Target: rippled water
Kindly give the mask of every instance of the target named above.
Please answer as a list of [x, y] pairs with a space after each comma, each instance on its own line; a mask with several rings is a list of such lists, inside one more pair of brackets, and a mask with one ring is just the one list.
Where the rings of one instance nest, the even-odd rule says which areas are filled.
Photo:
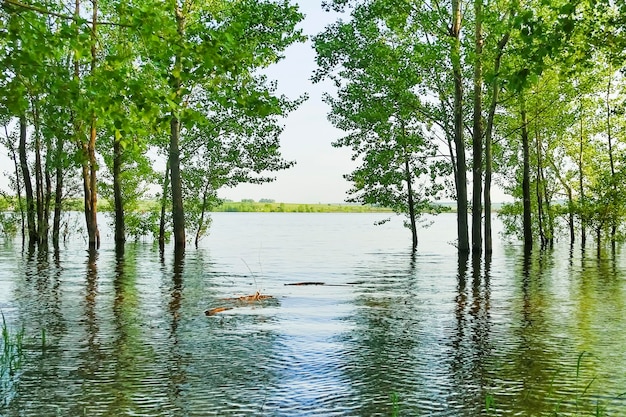
[[[382, 214], [292, 214], [216, 213], [210, 234], [198, 249], [189, 248], [183, 260], [175, 260], [170, 249], [162, 260], [156, 248], [150, 243], [128, 244], [123, 258], [107, 245], [90, 257], [83, 241], [72, 242], [58, 254], [24, 254], [17, 243], [0, 243], [0, 307], [12, 329], [25, 325], [25, 362], [15, 379], [3, 381], [0, 416], [391, 416], [486, 416], [485, 402], [495, 401], [489, 415], [518, 416], [552, 415], [555, 410], [581, 416], [598, 406], [611, 416], [626, 415], [626, 345], [626, 265], [620, 253], [597, 260], [593, 249], [584, 257], [579, 249], [564, 247], [525, 258], [519, 246], [499, 241], [491, 261], [458, 260], [454, 246], [455, 215], [440, 215], [430, 229], [421, 231], [419, 251], [412, 257], [408, 232], [398, 219], [381, 226], [372, 225]], [[276, 298], [245, 305], [224, 299], [253, 294], [257, 291]], [[204, 313], [207, 308], [236, 307], [208, 318]], [[324, 286], [284, 286], [301, 281], [325, 282]]]

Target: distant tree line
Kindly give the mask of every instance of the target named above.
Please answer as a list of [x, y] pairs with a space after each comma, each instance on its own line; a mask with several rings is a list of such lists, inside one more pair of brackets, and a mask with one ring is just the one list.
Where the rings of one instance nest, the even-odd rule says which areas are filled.
[[[82, 194], [89, 249], [98, 248], [101, 240], [97, 218], [99, 197], [112, 201], [115, 243], [122, 247], [127, 235], [146, 227], [147, 220], [162, 246], [171, 232], [176, 250], [185, 248], [187, 229], [193, 228], [196, 241], [207, 230], [207, 212], [217, 201], [217, 189], [244, 182], [261, 183], [274, 179], [266, 173], [287, 168], [294, 163], [283, 159], [279, 151], [280, 119], [299, 105], [305, 97], [290, 99], [276, 93], [276, 82], [266, 79], [261, 70], [280, 60], [286, 47], [304, 39], [296, 25], [304, 18], [288, 1], [252, 0], [217, 0], [213, 1], [171, 0], [112, 1], [108, 0], [40, 1], [0, 0], [0, 117], [2, 142], [15, 166], [6, 171], [22, 212], [22, 232], [29, 245], [47, 247], [50, 235], [55, 246], [59, 243], [64, 198]], [[160, 211], [149, 218], [132, 209], [155, 187], [160, 189]], [[162, 156], [167, 162], [165, 168], [157, 171], [150, 154]]]
[[412, 231], [414, 249], [418, 244], [416, 224], [421, 213], [431, 210], [433, 201], [451, 195], [457, 202], [458, 252], [479, 254], [492, 252], [491, 191], [494, 181], [516, 200], [501, 210], [507, 232], [519, 236], [529, 251], [536, 242], [542, 247], [551, 246], [558, 235], [567, 236], [572, 244], [579, 238], [584, 248], [587, 237], [594, 236], [599, 248], [605, 241], [613, 245], [624, 238], [626, 213], [626, 116], [624, 75], [626, 3], [589, 0], [568, 1], [472, 0], [423, 1], [369, 0], [327, 0], [324, 7], [349, 15], [330, 25], [314, 39], [318, 66], [314, 81], [331, 80], [337, 89], [324, 97], [331, 108], [329, 117], [335, 126], [347, 132], [334, 146], [351, 148], [360, 166], [345, 176], [352, 182], [351, 201], [383, 205], [408, 216], [407, 225]]

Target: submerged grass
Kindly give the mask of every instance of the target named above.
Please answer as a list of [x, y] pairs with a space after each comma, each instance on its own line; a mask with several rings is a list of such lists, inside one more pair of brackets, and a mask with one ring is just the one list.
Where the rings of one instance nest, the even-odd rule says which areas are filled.
[[0, 340], [0, 390], [1, 394], [0, 399], [0, 405], [7, 405], [13, 393], [13, 386], [16, 380], [18, 373], [22, 366], [24, 358], [24, 338], [25, 330], [23, 326], [17, 331], [12, 331], [8, 326], [4, 314], [0, 313], [2, 317], [2, 336]]
[[[622, 401], [626, 396], [626, 392], [613, 396], [601, 396], [592, 392], [592, 387], [597, 380], [597, 376], [593, 376], [590, 380], [583, 379], [583, 371], [584, 359], [587, 357], [594, 357], [591, 353], [584, 351], [578, 355], [576, 363], [574, 385], [576, 388], [574, 392], [562, 393], [557, 394], [556, 379], [560, 373], [558, 370], [550, 381], [548, 392], [544, 401], [552, 405], [548, 410], [548, 406], [538, 415], [549, 417], [580, 417], [585, 416], [602, 417], [606, 417], [613, 414], [609, 414], [607, 401], [616, 400]], [[501, 415], [502, 408], [499, 409], [495, 399], [497, 395], [490, 392], [485, 395], [485, 414], [490, 416]]]

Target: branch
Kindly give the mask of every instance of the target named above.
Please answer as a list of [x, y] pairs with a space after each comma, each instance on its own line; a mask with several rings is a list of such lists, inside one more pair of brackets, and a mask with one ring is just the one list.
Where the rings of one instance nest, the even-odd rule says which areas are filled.
[[[48, 10], [44, 8], [39, 7], [23, 3], [17, 0], [1, 0], [3, 4], [6, 4], [23, 9], [33, 11], [42, 14], [57, 17], [62, 19], [69, 20], [77, 22], [84, 22], [88, 24], [93, 24], [93, 21], [84, 20], [72, 15], [67, 15], [60, 13]], [[122, 23], [108, 22], [102, 22], [100, 21], [96, 23], [99, 25], [104, 25], [121, 27], [134, 28], [135, 26], [127, 24]]]

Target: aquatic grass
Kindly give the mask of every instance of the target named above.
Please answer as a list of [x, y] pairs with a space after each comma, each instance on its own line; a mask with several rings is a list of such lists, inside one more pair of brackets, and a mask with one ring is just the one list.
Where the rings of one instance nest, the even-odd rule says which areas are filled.
[[4, 314], [0, 313], [2, 317], [2, 348], [0, 351], [0, 377], [4, 380], [6, 376], [11, 377], [21, 368], [22, 362], [24, 355], [23, 346], [25, 330], [23, 326], [20, 330], [13, 334], [8, 327]]
[[2, 345], [0, 348], [0, 388], [2, 395], [0, 398], [0, 404], [4, 405], [8, 404], [14, 392], [12, 388], [16, 380], [18, 372], [22, 366], [24, 357], [24, 340], [25, 328], [22, 326], [17, 332], [13, 333], [8, 326], [4, 315], [1, 311], [2, 321], [2, 335], [0, 342]]
[[[595, 357], [591, 352], [583, 351], [577, 357], [574, 370], [565, 374], [562, 369], [556, 369], [548, 383], [547, 388], [539, 398], [534, 398], [542, 404], [538, 415], [548, 417], [581, 417], [585, 416], [606, 417], [615, 415], [609, 410], [610, 402], [626, 400], [626, 392], [616, 395], [603, 395], [592, 388], [598, 383], [599, 379], [596, 375], [589, 378], [584, 377], [585, 359]], [[484, 415], [502, 415], [501, 402], [496, 403], [497, 392], [486, 392], [484, 399]], [[521, 399], [523, 405], [536, 395], [531, 395], [531, 390], [526, 390]], [[560, 390], [561, 386], [565, 390]]]
[[491, 393], [487, 393], [485, 397], [485, 410], [487, 414], [490, 414], [492, 410], [495, 412], [495, 399], [493, 394]]
[[398, 394], [394, 392], [393, 391], [390, 395], [391, 405], [392, 406], [391, 413], [391, 417], [399, 417], [400, 415], [400, 403]]

